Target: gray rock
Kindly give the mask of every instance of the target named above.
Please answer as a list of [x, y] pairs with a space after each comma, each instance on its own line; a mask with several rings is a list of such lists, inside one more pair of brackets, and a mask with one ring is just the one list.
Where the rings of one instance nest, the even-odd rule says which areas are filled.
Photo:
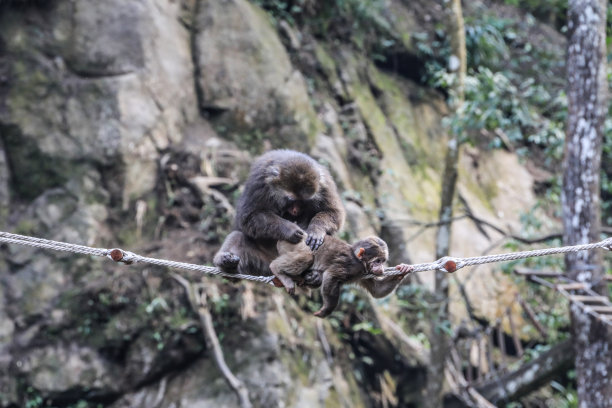
[[[0, 228], [4, 227], [9, 211], [9, 204], [10, 200], [9, 189], [9, 172], [8, 163], [4, 149], [0, 139]], [[2, 131], [0, 128], [0, 132]]]
[[[227, 1], [202, 2], [196, 18], [195, 58], [197, 74], [197, 85], [200, 92], [200, 107], [209, 113], [216, 122], [218, 128], [244, 146], [260, 151], [266, 140], [274, 146], [290, 147], [305, 151], [313, 142], [319, 125], [311, 106], [304, 80], [299, 71], [294, 70], [284, 47], [265, 14], [258, 8], [246, 0], [231, 0]], [[253, 128], [260, 129], [261, 133], [253, 133]]]
[[120, 75], [136, 71], [143, 68], [145, 61], [142, 32], [143, 26], [147, 24], [146, 17], [146, 1], [134, 1], [126, 2], [119, 0], [103, 1], [90, 0], [74, 2], [74, 8], [68, 55], [68, 64], [72, 70], [82, 76], [93, 77]]
[[121, 385], [116, 380], [121, 371], [119, 367], [108, 362], [92, 349], [74, 344], [49, 346], [31, 350], [15, 362], [18, 372], [26, 377], [29, 383], [45, 396], [56, 397], [64, 393], [71, 393], [77, 389], [86, 390], [90, 393], [109, 394], [117, 393]]

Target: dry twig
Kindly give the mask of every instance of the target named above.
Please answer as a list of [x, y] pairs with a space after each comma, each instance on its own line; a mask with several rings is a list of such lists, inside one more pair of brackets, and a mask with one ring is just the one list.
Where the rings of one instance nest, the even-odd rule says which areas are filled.
[[248, 390], [240, 380], [234, 375], [226, 364], [221, 346], [218, 339], [207, 303], [207, 299], [205, 291], [192, 284], [184, 278], [176, 273], [172, 273], [172, 277], [186, 289], [189, 302], [194, 311], [198, 312], [203, 329], [206, 341], [212, 349], [215, 361], [218, 367], [226, 380], [238, 397], [241, 408], [251, 408], [252, 406], [248, 394]]

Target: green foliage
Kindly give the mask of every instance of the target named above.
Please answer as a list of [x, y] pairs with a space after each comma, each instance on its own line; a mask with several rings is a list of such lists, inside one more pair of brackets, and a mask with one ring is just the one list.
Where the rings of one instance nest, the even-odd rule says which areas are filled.
[[[455, 114], [446, 118], [445, 122], [453, 133], [463, 136], [463, 141], [478, 142], [484, 137], [492, 148], [509, 147], [519, 147], [518, 154], [529, 154], [525, 146], [535, 146], [546, 150], [546, 158], [551, 161], [558, 162], [562, 156], [564, 136], [563, 120], [566, 113], [565, 99], [559, 96], [554, 98], [542, 85], [536, 85], [532, 79], [528, 79], [516, 85], [505, 73], [492, 71], [488, 68], [482, 68], [478, 71], [473, 71], [466, 77], [465, 88], [465, 101]], [[438, 72], [437, 85], [444, 88], [450, 87], [456, 79], [456, 75], [445, 72]], [[553, 105], [556, 113], [555, 118], [543, 116], [541, 109]]]
[[511, 5], [526, 11], [541, 20], [547, 23], [554, 24], [557, 28], [561, 28], [566, 23], [567, 9], [567, 0], [504, 0], [504, 3]]
[[153, 331], [155, 332], [152, 332], [151, 336], [156, 343], [156, 346], [158, 350], [162, 350], [165, 346], [165, 342], [164, 337], [162, 332], [158, 331]]
[[430, 302], [430, 295], [427, 289], [419, 285], [402, 285], [396, 290], [397, 302], [400, 307], [408, 312], [418, 320], [430, 319], [432, 311], [432, 306]]
[[[566, 99], [561, 86], [556, 90], [536, 81], [539, 75], [549, 78], [555, 78], [553, 69], [559, 65], [558, 56], [551, 55], [542, 49], [532, 46], [527, 38], [519, 34], [517, 24], [511, 20], [484, 13], [476, 17], [467, 17], [465, 23], [468, 72], [465, 82], [465, 100], [461, 108], [445, 120], [451, 132], [461, 136], [462, 141], [487, 145], [491, 148], [504, 148], [515, 149], [519, 154], [531, 155], [538, 151], [538, 160], [551, 167], [558, 166], [562, 155], [565, 122], [567, 115]], [[450, 46], [443, 30], [439, 30], [432, 41], [426, 33], [414, 35], [417, 49], [426, 62], [424, 81], [433, 87], [448, 91], [452, 90], [456, 79], [456, 74], [448, 72], [443, 62], [448, 60]]]
[[387, 5], [385, 0], [346, 0], [324, 1], [300, 0], [251, 0], [271, 15], [273, 22], [285, 21], [292, 25], [306, 25], [317, 37], [328, 38], [332, 37], [351, 42], [359, 48], [369, 51], [373, 59], [384, 59], [380, 51], [395, 45], [397, 40], [396, 35], [390, 22], [386, 16]]
[[160, 309], [166, 311], [170, 310], [167, 303], [163, 297], [157, 296], [159, 297], [156, 297], [147, 305], [145, 309], [146, 313], [150, 314], [154, 314], [156, 310]]
[[352, 326], [352, 330], [355, 332], [362, 330], [374, 335], [382, 334], [382, 330], [379, 328], [374, 326], [374, 324], [370, 321], [362, 321]]
[[[555, 401], [555, 406], [562, 408], [578, 408], [579, 404], [577, 392], [573, 387], [568, 386], [564, 386], [556, 381], [551, 381], [551, 387], [560, 394], [560, 398]], [[571, 378], [570, 373], [574, 373], [575, 376], [575, 371], [573, 369], [567, 376]]]
[[303, 7], [307, 0], [290, 1], [282, 0], [253, 0], [253, 3], [266, 10], [274, 19], [285, 20], [292, 25], [296, 23], [296, 19], [299, 19], [304, 11]]
[[80, 400], [73, 404], [68, 406], [67, 408], [102, 408], [104, 404], [89, 402], [85, 400]]
[[348, 288], [348, 287], [341, 291], [340, 300], [341, 307], [346, 307], [344, 306], [349, 305], [350, 309], [357, 312], [361, 312], [369, 308], [369, 303], [366, 299], [364, 293], [354, 288]]
[[230, 298], [229, 294], [225, 293], [223, 293], [218, 296], [212, 297], [211, 299], [214, 313], [218, 315], [224, 313], [229, 308], [230, 304]]
[[[610, 119], [612, 112], [612, 100], [608, 110], [608, 115], [605, 122], [604, 138], [602, 145], [602, 151], [601, 164], [602, 168], [601, 177], [601, 199], [602, 221], [604, 225], [612, 225], [612, 119]], [[608, 80], [609, 85], [612, 85], [612, 78], [609, 74]]]
[[31, 387], [27, 387], [26, 391], [25, 408], [38, 408], [43, 406], [44, 401], [40, 394], [35, 390]]
[[450, 56], [450, 46], [447, 39], [444, 34], [444, 30], [436, 30], [436, 35], [431, 38], [427, 32], [415, 33], [412, 35], [418, 55], [421, 59], [425, 61], [422, 82], [436, 88], [435, 79], [441, 72], [446, 70], [445, 60], [446, 62]]
[[465, 27], [467, 58], [468, 67], [478, 67], [482, 66], [492, 68], [500, 68], [501, 62], [510, 57], [510, 49], [508, 43], [512, 41], [517, 37], [512, 27], [513, 23], [511, 20], [499, 18], [495, 16], [485, 14], [477, 18], [466, 18]]

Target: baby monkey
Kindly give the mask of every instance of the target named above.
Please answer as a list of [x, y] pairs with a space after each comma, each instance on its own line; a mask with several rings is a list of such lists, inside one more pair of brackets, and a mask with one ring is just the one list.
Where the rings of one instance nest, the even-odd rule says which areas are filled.
[[[301, 274], [310, 269], [314, 275], [318, 273], [322, 276], [321, 293], [323, 300], [323, 306], [314, 315], [323, 318], [331, 314], [338, 304], [340, 293], [340, 289], [343, 284], [356, 283], [363, 287], [375, 298], [383, 297], [391, 293], [406, 275], [412, 271], [413, 267], [403, 263], [395, 268], [402, 272], [397, 275], [382, 276], [384, 271], [384, 265], [388, 258], [388, 246], [382, 239], [374, 236], [363, 239], [351, 245], [333, 236], [328, 236], [320, 248], [314, 252], [302, 241], [296, 244], [292, 244], [286, 241], [278, 241], [277, 246], [279, 256], [270, 263], [270, 268], [274, 275], [282, 282], [288, 293], [293, 294], [295, 290], [295, 284], [294, 279], [299, 279]], [[370, 274], [379, 276], [371, 278], [364, 278]]]

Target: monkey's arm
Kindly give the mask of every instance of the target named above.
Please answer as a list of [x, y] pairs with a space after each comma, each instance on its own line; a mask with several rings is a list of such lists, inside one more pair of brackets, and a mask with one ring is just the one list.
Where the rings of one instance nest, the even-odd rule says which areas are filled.
[[402, 274], [400, 275], [394, 275], [386, 276], [382, 278], [361, 279], [358, 284], [368, 291], [373, 297], [377, 298], [381, 298], [386, 296], [392, 292], [406, 275]]
[[305, 232], [297, 225], [269, 211], [255, 212], [244, 218], [242, 225], [242, 230], [244, 234], [252, 238], [259, 239], [265, 239], [284, 240], [294, 244], [299, 242], [305, 237]]
[[323, 304], [319, 311], [315, 312], [314, 315], [318, 317], [324, 318], [331, 314], [338, 304], [339, 300], [341, 284], [339, 280], [335, 279], [329, 271], [324, 272], [323, 282], [321, 288], [321, 292], [323, 300]]
[[345, 218], [345, 211], [341, 200], [334, 182], [329, 173], [325, 172], [325, 177], [323, 177], [320, 195], [317, 205], [315, 206], [318, 210], [309, 223], [307, 230], [307, 235], [306, 243], [313, 251], [319, 248], [323, 242], [326, 234], [333, 235], [341, 228]]
[[318, 249], [322, 244], [326, 234], [332, 235], [338, 231], [343, 224], [344, 216], [344, 210], [340, 207], [336, 208], [332, 207], [327, 210], [319, 212], [311, 219], [306, 232], [307, 234], [306, 244], [311, 247], [312, 251]]

